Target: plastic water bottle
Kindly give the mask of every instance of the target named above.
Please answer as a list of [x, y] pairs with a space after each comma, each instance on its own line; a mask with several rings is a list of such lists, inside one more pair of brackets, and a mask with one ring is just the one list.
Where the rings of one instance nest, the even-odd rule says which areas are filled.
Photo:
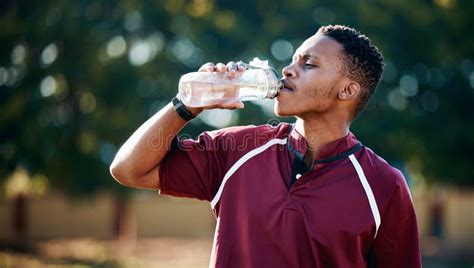
[[275, 70], [268, 66], [268, 61], [261, 61], [256, 58], [248, 64], [238, 62], [246, 68], [245, 72], [239, 72], [232, 78], [227, 77], [225, 73], [213, 72], [194, 72], [183, 75], [180, 79], [179, 84], [179, 97], [186, 106], [193, 107], [202, 107], [221, 103], [239, 101], [257, 100], [267, 98], [273, 98], [277, 96], [282, 84]]

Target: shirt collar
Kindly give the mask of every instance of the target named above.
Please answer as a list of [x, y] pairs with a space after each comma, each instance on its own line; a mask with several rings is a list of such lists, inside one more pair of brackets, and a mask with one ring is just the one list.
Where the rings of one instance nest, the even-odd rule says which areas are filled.
[[[314, 162], [327, 162], [324, 160], [328, 160], [333, 158], [337, 158], [338, 155], [343, 154], [350, 150], [356, 146], [360, 143], [352, 132], [349, 132], [346, 136], [331, 142], [325, 145], [321, 148], [317, 158]], [[299, 158], [303, 159], [308, 149], [307, 141], [296, 129], [294, 124], [291, 124], [290, 126], [288, 138], [288, 146], [289, 150], [295, 154]], [[312, 137], [308, 137], [309, 139]]]

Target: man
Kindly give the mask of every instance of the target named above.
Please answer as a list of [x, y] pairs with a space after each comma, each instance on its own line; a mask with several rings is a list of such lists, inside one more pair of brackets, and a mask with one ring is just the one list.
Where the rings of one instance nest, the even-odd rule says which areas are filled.
[[[120, 149], [111, 166], [111, 173], [122, 184], [136, 188], [161, 189], [161, 193], [210, 201], [217, 223], [210, 266], [230, 267], [421, 267], [417, 224], [410, 194], [402, 174], [360, 143], [349, 130], [351, 122], [365, 106], [379, 83], [383, 69], [383, 57], [366, 36], [351, 28], [340, 26], [325, 26], [305, 41], [295, 52], [292, 63], [283, 69], [284, 87], [276, 98], [275, 113], [279, 116], [295, 116], [296, 124], [288, 124], [235, 127], [204, 133], [196, 140], [180, 140], [175, 136], [193, 116], [197, 116], [203, 109], [217, 108], [232, 109], [244, 107], [242, 103], [225, 103], [211, 107], [197, 108], [186, 107], [177, 99], [165, 107], [141, 126]], [[234, 75], [237, 68], [233, 62], [227, 65], [207, 63], [199, 71], [218, 71]]]

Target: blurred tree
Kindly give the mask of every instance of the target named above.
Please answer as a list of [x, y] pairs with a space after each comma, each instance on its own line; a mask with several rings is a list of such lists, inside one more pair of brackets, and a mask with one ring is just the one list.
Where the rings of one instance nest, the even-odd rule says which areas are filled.
[[[89, 194], [102, 189], [112, 189], [120, 193], [130, 192], [111, 179], [107, 169], [118, 147], [144, 120], [167, 103], [175, 93], [179, 75], [193, 70], [207, 61], [249, 60], [256, 56], [267, 59], [279, 69], [288, 63], [296, 46], [320, 26], [335, 23], [356, 27], [371, 37], [384, 53], [387, 65], [383, 81], [373, 101], [352, 127], [361, 140], [390, 160], [402, 163], [413, 173], [420, 174], [428, 180], [473, 186], [474, 171], [470, 167], [474, 157], [474, 127], [470, 110], [474, 100], [474, 42], [469, 33], [473, 25], [474, 2], [465, 0], [411, 1], [407, 0], [337, 1], [284, 0], [236, 1], [192, 0], [167, 0], [157, 1], [121, 0], [112, 2], [87, 0], [55, 1], [0, 1], [0, 108], [0, 184], [19, 166], [26, 168], [32, 176], [46, 176], [52, 186], [77, 195]], [[265, 105], [250, 102], [245, 110], [233, 112], [222, 124], [265, 124], [272, 116]], [[193, 136], [211, 127], [213, 118], [196, 120], [184, 130]]]

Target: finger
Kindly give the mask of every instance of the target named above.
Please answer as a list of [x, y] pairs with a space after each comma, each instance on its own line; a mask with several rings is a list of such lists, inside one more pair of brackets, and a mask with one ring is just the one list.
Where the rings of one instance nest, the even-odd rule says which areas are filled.
[[211, 72], [215, 71], [215, 67], [214, 63], [210, 62], [209, 62], [205, 64], [200, 67], [198, 71], [201, 72]]
[[233, 71], [229, 71], [225, 73], [225, 77], [229, 79], [232, 79], [236, 77], [237, 72]]
[[229, 110], [240, 109], [244, 108], [244, 103], [240, 101], [235, 101], [233, 102], [228, 102], [220, 103], [204, 107], [203, 108], [207, 110], [216, 109], [227, 109]]
[[230, 79], [234, 78], [235, 77], [238, 70], [238, 66], [237, 65], [234, 61], [229, 61], [226, 66], [228, 71], [226, 73], [226, 77]]
[[247, 69], [246, 68], [245, 64], [241, 61], [240, 61], [236, 63], [239, 71], [243, 71]]
[[225, 72], [227, 69], [226, 65], [225, 65], [222, 63], [218, 63], [216, 66], [216, 70], [219, 72]]
[[219, 108], [224, 109], [229, 109], [231, 110], [236, 109], [240, 109], [244, 108], [244, 106], [243, 102], [239, 101], [237, 102], [233, 102], [223, 103], [219, 105]]
[[236, 72], [238, 70], [238, 66], [237, 65], [234, 61], [231, 61], [227, 63], [227, 68], [229, 72]]

